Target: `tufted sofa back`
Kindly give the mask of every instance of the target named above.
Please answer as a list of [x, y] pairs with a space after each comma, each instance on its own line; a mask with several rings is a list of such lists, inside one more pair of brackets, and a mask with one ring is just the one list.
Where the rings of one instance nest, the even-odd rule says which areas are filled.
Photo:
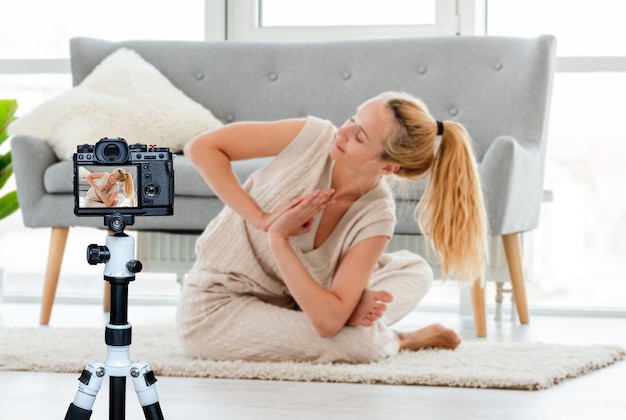
[[[132, 41], [116, 42], [87, 38], [74, 38], [70, 44], [73, 81], [76, 86], [105, 58], [119, 48], [132, 48], [187, 95], [204, 106], [225, 123], [248, 120], [271, 120], [312, 115], [340, 124], [352, 115], [359, 104], [383, 91], [406, 91], [424, 100], [435, 119], [460, 121], [467, 129], [474, 140], [491, 232], [495, 235], [532, 230], [537, 227], [542, 199], [548, 114], [555, 59], [556, 40], [552, 35], [533, 38], [491, 37], [424, 37], [404, 39], [278, 43], [266, 42]], [[38, 172], [26, 169], [32, 167], [29, 150], [43, 145], [21, 138], [12, 142], [17, 179], [22, 181], [20, 201], [37, 203], [22, 214], [28, 226], [64, 226], [78, 223], [71, 213], [71, 190], [46, 194]], [[136, 223], [139, 229], [195, 231], [202, 229], [221, 208], [221, 202], [213, 196], [188, 160], [182, 156], [175, 163], [176, 215], [167, 219], [167, 226], [149, 217]], [[420, 234], [412, 212], [423, 192], [424, 182], [409, 182], [395, 192], [398, 204], [396, 234]], [[54, 176], [53, 172], [70, 173], [70, 164], [51, 158], [42, 164], [47, 179]], [[235, 169], [243, 180], [259, 163], [237, 162], [243, 166]], [[52, 151], [44, 148], [39, 154], [49, 156]], [[64, 208], [51, 215], [48, 209]], [[58, 175], [62, 181], [70, 178]]]
[[133, 49], [156, 67], [176, 86], [190, 97], [204, 106], [225, 123], [246, 120], [267, 120], [314, 115], [341, 125], [361, 102], [383, 91], [394, 90], [408, 92], [424, 100], [435, 117], [441, 120], [451, 119], [463, 123], [472, 135], [479, 160], [496, 137], [505, 133], [521, 141], [538, 142], [544, 131], [549, 80], [546, 76], [552, 63], [545, 60], [546, 51], [554, 48], [554, 38], [549, 35], [533, 39], [494, 37], [426, 37], [409, 39], [291, 43], [193, 42], [179, 41], [128, 41], [119, 43], [87, 38], [76, 38], [71, 41], [73, 83], [77, 85], [107, 56], [120, 47]]

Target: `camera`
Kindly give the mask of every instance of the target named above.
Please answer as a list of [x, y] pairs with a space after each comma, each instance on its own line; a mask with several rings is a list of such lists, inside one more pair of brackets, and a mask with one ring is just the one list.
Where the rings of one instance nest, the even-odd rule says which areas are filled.
[[138, 216], [160, 216], [173, 214], [174, 184], [173, 155], [167, 147], [148, 146], [144, 144], [128, 144], [124, 138], [101, 138], [95, 145], [85, 144], [77, 146], [77, 152], [73, 155], [75, 214], [79, 216], [91, 216], [120, 214], [131, 217]]

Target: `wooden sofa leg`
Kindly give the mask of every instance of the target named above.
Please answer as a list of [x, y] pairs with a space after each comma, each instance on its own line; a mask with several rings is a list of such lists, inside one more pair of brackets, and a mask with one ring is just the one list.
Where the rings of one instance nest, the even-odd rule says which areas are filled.
[[51, 230], [51, 235], [49, 252], [43, 290], [40, 317], [40, 324], [45, 325], [49, 324], [59, 278], [63, 258], [69, 231], [69, 227], [53, 227]]
[[515, 301], [520, 322], [523, 324], [529, 324], [529, 317], [526, 294], [523, 272], [521, 247], [519, 235], [516, 233], [502, 236], [503, 244], [511, 281], [512, 288]]
[[474, 281], [471, 287], [472, 304], [474, 321], [476, 336], [479, 337], [487, 337], [486, 314], [485, 295], [483, 286], [480, 279]]

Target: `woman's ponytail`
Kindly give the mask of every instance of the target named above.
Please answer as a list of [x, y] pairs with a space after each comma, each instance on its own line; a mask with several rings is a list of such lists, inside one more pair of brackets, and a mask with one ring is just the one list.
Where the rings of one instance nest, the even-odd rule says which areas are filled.
[[131, 175], [119, 167], [118, 170], [120, 175], [118, 179], [124, 183], [124, 194], [129, 200], [130, 198], [133, 208], [136, 204], [135, 201], [135, 191], [133, 179]]
[[423, 232], [430, 236], [435, 250], [442, 264], [442, 270], [445, 278], [452, 272], [458, 280], [470, 280], [483, 279], [487, 255], [487, 219], [478, 171], [469, 136], [463, 126], [451, 121], [443, 122], [443, 133], [438, 144], [425, 193], [416, 210], [418, 223]]
[[395, 175], [416, 181], [430, 175], [425, 192], [416, 209], [416, 219], [423, 233], [430, 236], [433, 247], [441, 262], [444, 278], [453, 273], [458, 280], [472, 281], [483, 278], [488, 252], [487, 218], [479, 175], [469, 135], [463, 126], [453, 121], [439, 122], [432, 117], [424, 103], [405, 93], [389, 92], [381, 94], [398, 123], [386, 133], [385, 148], [382, 158], [399, 164], [400, 168]]

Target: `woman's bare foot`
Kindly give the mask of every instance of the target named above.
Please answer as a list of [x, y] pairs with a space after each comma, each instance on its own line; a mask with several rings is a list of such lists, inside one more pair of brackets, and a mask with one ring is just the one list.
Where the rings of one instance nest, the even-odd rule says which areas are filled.
[[434, 324], [409, 333], [397, 333], [400, 343], [400, 350], [417, 350], [427, 348], [440, 348], [453, 350], [457, 348], [461, 342], [460, 338], [454, 330], [447, 328], [440, 324]]
[[393, 296], [385, 291], [376, 291], [365, 289], [358, 304], [346, 325], [353, 326], [372, 326], [374, 322], [383, 316], [385, 310], [387, 309], [386, 304], [393, 300]]

